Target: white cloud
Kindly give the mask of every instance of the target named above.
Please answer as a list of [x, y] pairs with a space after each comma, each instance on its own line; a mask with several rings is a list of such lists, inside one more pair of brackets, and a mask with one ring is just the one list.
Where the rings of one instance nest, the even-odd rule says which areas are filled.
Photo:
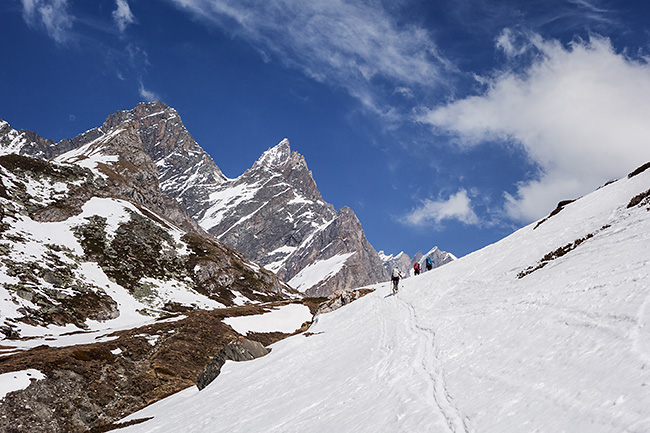
[[33, 27], [43, 27], [49, 36], [53, 38], [58, 44], [65, 44], [71, 39], [71, 30], [74, 19], [72, 15], [68, 13], [68, 4], [67, 0], [22, 0], [23, 10], [23, 18], [27, 24]]
[[121, 33], [125, 31], [127, 26], [136, 22], [134, 15], [132, 13], [128, 3], [126, 0], [116, 0], [116, 10], [112, 14], [114, 20], [117, 26]]
[[423, 200], [420, 206], [413, 210], [405, 217], [404, 221], [409, 224], [418, 226], [430, 223], [438, 224], [445, 220], [457, 220], [469, 225], [475, 225], [479, 223], [479, 219], [471, 207], [471, 202], [466, 190], [462, 189], [447, 199], [435, 201], [428, 199]]
[[[577, 41], [567, 48], [556, 41], [545, 41], [535, 35], [529, 39], [529, 46], [538, 51], [532, 64], [522, 73], [505, 71], [487, 79], [488, 87], [483, 94], [469, 97], [423, 113], [418, 120], [433, 125], [436, 129], [456, 134], [463, 146], [473, 146], [485, 141], [498, 141], [522, 146], [530, 159], [541, 170], [538, 178], [519, 184], [516, 196], [506, 195], [508, 216], [516, 220], [528, 222], [545, 215], [562, 199], [578, 197], [650, 160], [650, 67], [646, 60], [633, 60], [613, 50], [609, 40], [594, 35], [590, 41]], [[512, 43], [502, 36], [501, 46], [508, 52], [515, 53]]]
[[394, 117], [395, 113], [383, 101], [381, 85], [376, 82], [390, 80], [397, 87], [403, 88], [416, 86], [433, 87], [440, 83], [442, 69], [449, 65], [439, 53], [426, 30], [420, 27], [399, 25], [391, 14], [382, 9], [379, 2], [332, 0], [279, 0], [262, 2], [249, 0], [169, 0], [179, 7], [198, 17], [249, 41], [261, 51], [274, 53], [289, 65], [301, 70], [315, 80], [343, 88], [370, 110], [383, 116]]
[[533, 44], [533, 40], [538, 43], [542, 41], [538, 35], [512, 31], [510, 28], [505, 28], [496, 40], [496, 47], [500, 49], [509, 57], [515, 57], [523, 54], [530, 50]]
[[144, 88], [144, 84], [140, 81], [139, 86], [139, 94], [145, 101], [149, 102], [162, 99], [154, 92]]

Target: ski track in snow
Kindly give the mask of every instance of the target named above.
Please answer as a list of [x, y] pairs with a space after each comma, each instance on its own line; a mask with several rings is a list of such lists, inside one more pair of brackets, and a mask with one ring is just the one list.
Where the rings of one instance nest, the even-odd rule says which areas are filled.
[[430, 395], [433, 399], [436, 408], [444, 417], [450, 432], [455, 433], [469, 433], [470, 431], [467, 425], [467, 419], [463, 416], [461, 411], [453, 402], [446, 385], [444, 377], [444, 373], [440, 365], [440, 361], [436, 352], [435, 339], [435, 331], [421, 325], [418, 319], [416, 311], [413, 305], [403, 300], [398, 295], [397, 299], [407, 310], [408, 326], [412, 334], [417, 336], [419, 343], [416, 362], [419, 366], [421, 370], [423, 379], [429, 383]]
[[[444, 430], [453, 433], [469, 433], [473, 431], [468, 426], [469, 421], [454, 403], [445, 383], [444, 374], [436, 352], [435, 337], [435, 331], [423, 325], [413, 305], [402, 298], [399, 292], [395, 295], [390, 294], [385, 297], [378, 297], [374, 299], [374, 311], [376, 316], [382, 318], [379, 322], [379, 339], [378, 344], [379, 360], [372, 368], [375, 381], [382, 382], [389, 381], [395, 377], [394, 371], [403, 368], [403, 361], [395, 353], [404, 353], [398, 345], [402, 342], [414, 341], [415, 347], [408, 351], [415, 355], [411, 361], [414, 368], [414, 372], [421, 383], [425, 384], [427, 390], [426, 401], [430, 409], [430, 415], [433, 421], [431, 425], [441, 426]], [[395, 330], [396, 324], [401, 322], [395, 320], [394, 313], [389, 310], [396, 304], [399, 309], [399, 314], [404, 320], [404, 329]], [[400, 421], [402, 415], [396, 413], [396, 422]], [[409, 399], [408, 395], [403, 398]]]

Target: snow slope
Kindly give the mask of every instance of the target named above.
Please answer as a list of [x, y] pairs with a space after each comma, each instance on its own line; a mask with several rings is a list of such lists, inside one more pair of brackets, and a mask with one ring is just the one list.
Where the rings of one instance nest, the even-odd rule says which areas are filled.
[[[46, 247], [50, 245], [64, 245], [69, 249], [58, 253], [61, 260], [71, 261], [73, 256], [81, 262], [84, 252], [73, 232], [75, 227], [84, 223], [91, 215], [106, 218], [108, 233], [115, 233], [120, 223], [128, 220], [130, 212], [142, 215], [139, 209], [132, 204], [123, 200], [99, 198], [94, 197], [84, 204], [82, 213], [61, 222], [42, 223], [34, 221], [27, 216], [20, 216], [5, 233], [17, 235], [21, 234], [24, 239], [13, 244], [9, 257], [16, 263], [47, 262], [47, 254], [57, 254]], [[155, 312], [167, 302], [174, 301], [187, 306], [196, 305], [202, 308], [219, 308], [223, 305], [193, 290], [183, 281], [149, 281], [152, 287], [157, 287], [158, 298], [138, 300], [123, 287], [110, 280], [96, 262], [82, 262], [73, 272], [79, 278], [86, 282], [89, 286], [108, 294], [117, 302], [119, 313], [117, 318], [103, 321], [87, 320], [88, 330], [106, 333], [119, 329], [141, 326], [154, 320], [151, 315], [142, 314], [141, 310]], [[65, 326], [32, 326], [16, 320], [23, 315], [22, 308], [33, 306], [30, 301], [14, 295], [2, 285], [18, 279], [9, 275], [5, 263], [0, 263], [0, 324], [10, 323], [22, 336], [31, 338], [26, 340], [1, 340], [3, 345], [21, 348], [35, 347], [40, 344], [57, 345], [79, 344], [96, 340], [97, 335], [89, 334], [84, 337], [67, 338], [61, 336], [80, 329], [70, 323]], [[182, 233], [179, 229], [173, 228], [169, 230], [175, 241], [181, 247], [178, 252], [186, 254], [187, 248], [181, 240]], [[40, 286], [48, 286], [43, 282]]]
[[[650, 207], [648, 201], [628, 209], [629, 199], [650, 189], [650, 169], [641, 174], [609, 185], [569, 205], [535, 229], [533, 225], [523, 228], [502, 241], [431, 272], [402, 281], [399, 293], [391, 297], [387, 283], [376, 285], [375, 292], [346, 307], [318, 318], [308, 337], [301, 335], [276, 343], [268, 356], [244, 363], [226, 363], [219, 378], [200, 393], [193, 387], [152, 405], [127, 419], [154, 418], [122, 430], [129, 433], [144, 432], [368, 432], [650, 432]], [[518, 273], [538, 266], [545, 255], [585, 237], [584, 243], [519, 279]]]
[[34, 369], [26, 369], [28, 370], [17, 371], [9, 373], [0, 374], [0, 402], [8, 393], [27, 388], [31, 384], [32, 380], [41, 380], [46, 377], [39, 371]]

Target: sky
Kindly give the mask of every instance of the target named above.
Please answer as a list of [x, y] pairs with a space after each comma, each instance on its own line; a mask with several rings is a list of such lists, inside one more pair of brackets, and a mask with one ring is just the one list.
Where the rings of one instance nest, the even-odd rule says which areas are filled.
[[159, 99], [177, 110], [191, 134], [229, 178], [240, 176], [266, 150], [288, 137], [292, 148], [304, 156], [324, 199], [338, 209], [347, 205], [355, 211], [372, 246], [388, 253], [427, 251], [435, 245], [460, 257], [481, 248], [550, 213], [561, 200], [578, 198], [650, 161], [650, 4], [644, 1], [582, 0], [309, 0], [95, 0], [4, 0], [0, 5], [0, 39], [4, 41], [0, 72], [0, 117], [16, 129], [27, 129], [57, 141], [101, 125], [110, 113], [133, 108], [139, 102]]

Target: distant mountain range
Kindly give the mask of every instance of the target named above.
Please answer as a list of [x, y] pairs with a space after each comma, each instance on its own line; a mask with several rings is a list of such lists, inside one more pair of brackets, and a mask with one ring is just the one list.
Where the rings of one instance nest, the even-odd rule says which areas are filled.
[[417, 252], [412, 259], [406, 253], [402, 252], [396, 255], [388, 255], [381, 251], [379, 253], [380, 258], [387, 272], [391, 272], [393, 268], [397, 268], [405, 276], [413, 275], [413, 271], [415, 263], [419, 263], [423, 272], [426, 271], [426, 263], [427, 259], [430, 259], [432, 263], [432, 270], [458, 259], [453, 254], [442, 251], [436, 246], [424, 255], [420, 252]]

